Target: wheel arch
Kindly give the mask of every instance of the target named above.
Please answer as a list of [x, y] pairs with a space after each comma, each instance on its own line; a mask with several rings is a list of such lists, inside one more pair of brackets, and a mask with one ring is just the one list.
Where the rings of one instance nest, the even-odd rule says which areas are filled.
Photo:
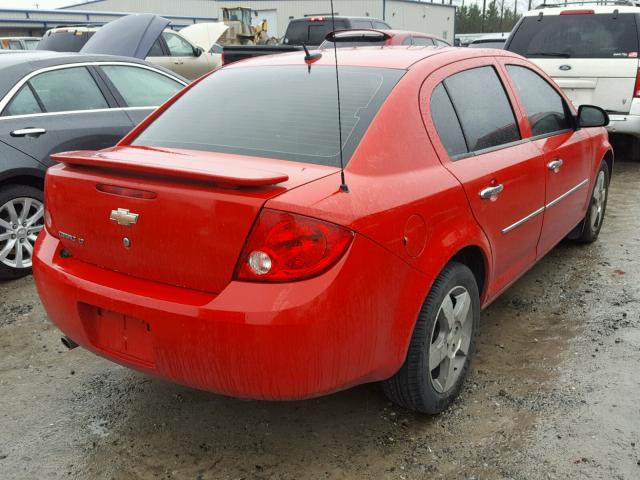
[[14, 184], [30, 186], [44, 191], [44, 180], [45, 172], [39, 169], [25, 168], [19, 168], [5, 171], [0, 174], [0, 188], [7, 185], [12, 185]]
[[483, 249], [477, 245], [469, 245], [460, 249], [447, 263], [456, 262], [463, 264], [469, 268], [475, 277], [481, 301], [481, 303], [484, 298], [487, 290], [489, 266], [488, 257]]
[[607, 149], [609, 150], [606, 150], [602, 158], [606, 163], [608, 167], [609, 171], [609, 180], [610, 182], [613, 173], [614, 159], [614, 154], [612, 149]]

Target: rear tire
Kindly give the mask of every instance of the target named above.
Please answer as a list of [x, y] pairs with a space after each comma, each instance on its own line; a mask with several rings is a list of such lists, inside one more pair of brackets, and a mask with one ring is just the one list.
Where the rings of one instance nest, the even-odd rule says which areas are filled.
[[474, 275], [468, 267], [458, 262], [451, 262], [444, 269], [434, 283], [419, 313], [404, 364], [395, 375], [383, 383], [383, 389], [386, 395], [392, 402], [413, 411], [430, 414], [437, 414], [446, 409], [458, 395], [468, 373], [470, 362], [475, 350], [475, 339], [478, 329], [480, 314], [480, 305], [478, 288]]
[[0, 189], [0, 280], [6, 280], [15, 279], [31, 273], [33, 246], [38, 233], [42, 230], [44, 222], [44, 200], [42, 191], [34, 187], [18, 184], [5, 186]]
[[575, 240], [581, 243], [592, 243], [597, 240], [599, 234], [603, 223], [607, 205], [610, 176], [607, 163], [603, 159], [597, 174], [588, 209], [585, 217], [579, 226], [581, 233]]

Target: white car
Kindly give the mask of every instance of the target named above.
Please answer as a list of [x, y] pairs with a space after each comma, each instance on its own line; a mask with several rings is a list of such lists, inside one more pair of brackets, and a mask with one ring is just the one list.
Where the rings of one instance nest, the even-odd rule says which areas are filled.
[[640, 112], [639, 41], [640, 11], [639, 7], [611, 3], [603, 6], [601, 1], [581, 4], [577, 6], [549, 6], [527, 12], [511, 33], [504, 48], [528, 58], [542, 68], [566, 93], [576, 107], [583, 104], [591, 104], [601, 107], [609, 113], [610, 121], [608, 128], [610, 132], [628, 135], [636, 139], [636, 146], [640, 137]]

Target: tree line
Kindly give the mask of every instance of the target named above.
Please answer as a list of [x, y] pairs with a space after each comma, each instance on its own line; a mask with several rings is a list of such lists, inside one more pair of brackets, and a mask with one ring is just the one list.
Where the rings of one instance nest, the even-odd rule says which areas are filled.
[[456, 33], [477, 33], [484, 32], [488, 33], [499, 32], [509, 32], [522, 16], [509, 6], [504, 4], [504, 0], [498, 0], [485, 1], [482, 4], [474, 3], [465, 6], [464, 2], [457, 8], [456, 15]]

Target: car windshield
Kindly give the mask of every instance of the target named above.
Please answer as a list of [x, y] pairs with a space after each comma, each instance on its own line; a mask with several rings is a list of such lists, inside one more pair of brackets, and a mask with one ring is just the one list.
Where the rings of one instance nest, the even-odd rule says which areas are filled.
[[[206, 78], [188, 92], [158, 118], [133, 141], [132, 145], [166, 148], [178, 148], [274, 158], [339, 167], [338, 112], [335, 67], [317, 65], [310, 68], [303, 64], [298, 66], [243, 67], [223, 69]], [[404, 70], [354, 67], [341, 67], [340, 72], [340, 92], [344, 162], [348, 162], [373, 118], [392, 89], [404, 74]]]
[[635, 18], [634, 14], [605, 14], [543, 15], [539, 17], [526, 17], [513, 35], [507, 50], [509, 50], [530, 58], [558, 57], [563, 58], [623, 58], [638, 57], [638, 36]]

